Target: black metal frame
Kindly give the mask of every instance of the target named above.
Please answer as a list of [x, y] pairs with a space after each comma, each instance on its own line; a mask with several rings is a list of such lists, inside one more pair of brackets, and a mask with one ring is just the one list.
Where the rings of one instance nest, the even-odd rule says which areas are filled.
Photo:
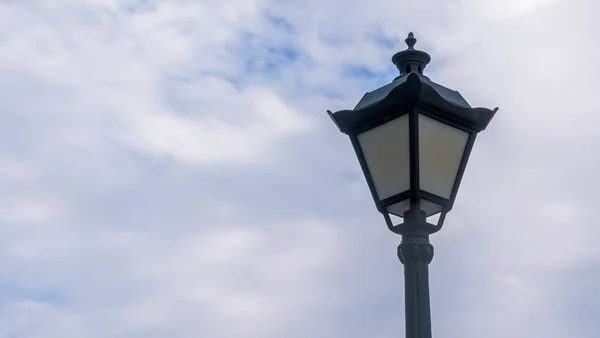
[[[395, 80], [398, 84], [391, 89], [386, 89], [377, 100], [367, 99], [361, 101], [355, 110], [344, 110], [334, 113], [327, 111], [332, 120], [341, 131], [349, 136], [378, 211], [382, 213], [389, 229], [396, 233], [401, 233], [401, 226], [392, 224], [390, 213], [386, 210], [389, 205], [408, 199], [410, 204], [409, 210], [420, 210], [420, 204], [423, 199], [441, 206], [441, 214], [436, 225], [430, 224], [431, 233], [438, 231], [443, 225], [446, 215], [453, 207], [460, 184], [477, 135], [480, 131], [484, 130], [498, 109], [472, 108], [465, 103], [447, 100], [438, 87], [434, 86], [429, 79], [414, 72], [407, 74], [403, 74]], [[358, 139], [359, 135], [400, 117], [408, 114], [409, 132], [409, 150], [410, 186], [408, 190], [382, 200], [378, 196], [373, 179]], [[419, 113], [440, 122], [468, 133], [468, 137], [450, 195], [448, 199], [441, 197], [420, 189], [419, 170], [419, 147], [418, 142], [419, 125], [418, 121]], [[410, 48], [406, 53], [402, 52], [395, 58], [411, 58], [414, 53]], [[402, 218], [406, 221], [405, 215], [396, 215]], [[410, 43], [415, 42], [409, 37]], [[462, 99], [457, 92], [458, 97]]]
[[419, 128], [417, 110], [411, 109], [409, 113], [409, 144], [410, 186], [410, 209], [419, 210], [420, 208], [420, 189], [419, 146]]
[[[368, 121], [364, 121], [363, 128], [357, 128], [355, 133], [350, 133], [349, 136], [373, 199], [378, 211], [383, 214], [387, 226], [392, 232], [401, 234], [401, 224], [394, 225], [387, 209], [390, 205], [409, 199], [411, 210], [419, 210], [421, 199], [429, 201], [442, 207], [438, 221], [435, 225], [430, 223], [430, 234], [439, 231], [443, 225], [446, 215], [452, 208], [478, 131], [452, 118], [445, 118], [443, 114], [432, 108], [415, 102], [410, 109], [396, 105], [389, 107], [389, 114], [378, 114]], [[367, 161], [358, 140], [358, 135], [401, 117], [408, 114], [409, 134], [410, 189], [384, 199], [379, 198]], [[420, 189], [419, 166], [419, 113], [435, 120], [466, 132], [469, 134], [450, 195], [447, 199]]]

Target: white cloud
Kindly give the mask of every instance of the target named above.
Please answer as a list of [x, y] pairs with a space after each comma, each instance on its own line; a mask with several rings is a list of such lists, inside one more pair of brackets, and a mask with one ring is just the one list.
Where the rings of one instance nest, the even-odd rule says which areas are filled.
[[95, 336], [94, 334], [90, 335], [84, 330], [81, 321], [82, 317], [75, 314], [67, 313], [56, 307], [51, 305], [32, 301], [23, 301], [11, 305], [3, 309], [0, 319], [0, 336], [5, 337], [29, 337], [33, 338], [44, 337], [79, 337], [82, 335]]
[[[428, 71], [432, 79], [462, 92], [473, 106], [500, 106], [501, 110], [477, 142], [456, 205], [443, 230], [432, 239], [437, 248], [431, 274], [434, 333], [452, 337], [561, 336], [577, 331], [579, 337], [595, 337], [595, 317], [593, 280], [598, 273], [599, 238], [595, 226], [598, 178], [595, 94], [598, 90], [597, 5], [590, 1], [491, 1], [351, 2], [193, 1], [56, 1], [0, 3], [0, 175], [0, 337], [365, 337], [390, 337], [402, 333], [402, 268], [394, 253], [398, 238], [388, 232], [372, 204], [347, 140], [331, 124], [324, 111], [351, 108], [364, 92], [390, 81], [396, 74], [388, 58], [401, 47], [407, 31], [415, 31], [419, 46], [433, 55]], [[592, 309], [578, 314], [570, 309]]]
[[[247, 162], [255, 160], [264, 154], [269, 145], [280, 142], [280, 138], [306, 131], [309, 126], [309, 120], [288, 107], [272, 91], [259, 88], [246, 92], [239, 92], [229, 87], [229, 91], [222, 91], [218, 96], [233, 97], [239, 100], [231, 114], [244, 114], [246, 119], [252, 115], [250, 122], [238, 124], [225, 122], [216, 116], [194, 119], [175, 116], [171, 113], [146, 114], [129, 119], [127, 123], [130, 131], [125, 138], [139, 150], [161, 155], [171, 155], [180, 160], [201, 164], [217, 164], [223, 162]], [[211, 86], [216, 81], [204, 81], [203, 85]], [[202, 84], [193, 87], [199, 92], [203, 90]], [[206, 108], [213, 108], [208, 104]], [[224, 89], [227, 86], [218, 86]], [[237, 119], [233, 115], [232, 120]]]

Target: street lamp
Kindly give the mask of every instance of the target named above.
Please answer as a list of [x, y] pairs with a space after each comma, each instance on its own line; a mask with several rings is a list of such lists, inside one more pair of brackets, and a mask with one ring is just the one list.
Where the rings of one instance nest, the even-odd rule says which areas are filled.
[[[391, 83], [373, 91], [366, 93], [354, 109], [328, 113], [338, 128], [350, 138], [378, 211], [382, 213], [388, 228], [393, 232], [402, 236], [402, 241], [398, 248], [398, 256], [404, 265], [406, 338], [431, 338], [428, 267], [433, 257], [433, 247], [429, 241], [429, 235], [441, 229], [447, 213], [452, 209], [463, 174], [477, 134], [485, 129], [498, 109], [472, 108], [458, 92], [431, 81], [423, 72], [431, 57], [425, 52], [414, 49], [416, 40], [411, 32], [405, 40], [408, 48], [395, 54], [391, 59], [401, 73]], [[403, 223], [394, 225], [390, 215], [401, 216]], [[440, 214], [436, 224], [428, 223], [427, 217]]]

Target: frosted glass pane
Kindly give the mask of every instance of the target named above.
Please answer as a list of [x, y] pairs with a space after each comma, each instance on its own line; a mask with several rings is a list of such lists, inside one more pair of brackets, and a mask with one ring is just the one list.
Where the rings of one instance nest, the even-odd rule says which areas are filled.
[[426, 116], [419, 114], [418, 122], [419, 128], [419, 171], [420, 189], [447, 199], [450, 197], [469, 134], [466, 132], [444, 124]]
[[397, 216], [402, 217], [404, 216], [404, 212], [409, 210], [410, 204], [408, 199], [403, 201], [402, 201], [395, 204], [391, 205], [386, 208], [388, 212], [392, 214]]
[[358, 139], [366, 160], [371, 175], [373, 179], [377, 194], [380, 200], [390, 197], [410, 189], [409, 141], [409, 132], [408, 115], [404, 115], [387, 123], [358, 135]]
[[420, 209], [424, 211], [425, 211], [427, 217], [441, 212], [442, 210], [442, 206], [424, 199], [420, 199]]
[[[405, 211], [408, 211], [410, 207], [410, 200], [408, 199], [389, 206], [386, 208], [388, 212], [397, 216], [403, 217]], [[420, 209], [425, 212], [427, 216], [430, 216], [438, 213], [442, 211], [442, 206], [424, 199], [420, 199]]]

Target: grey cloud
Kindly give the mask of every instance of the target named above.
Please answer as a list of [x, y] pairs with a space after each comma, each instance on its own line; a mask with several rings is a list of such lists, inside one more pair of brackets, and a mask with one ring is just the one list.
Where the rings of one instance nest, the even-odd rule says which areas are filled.
[[[399, 238], [388, 232], [375, 210], [347, 140], [331, 124], [323, 111], [352, 107], [366, 91], [396, 76], [388, 57], [402, 47], [373, 43], [373, 31], [399, 42], [410, 29], [416, 32], [420, 47], [433, 55], [429, 76], [462, 92], [472, 105], [501, 106], [497, 117], [477, 142], [456, 205], [443, 231], [433, 238], [437, 254], [431, 267], [434, 334], [452, 337], [486, 336], [563, 337], [576, 331], [580, 337], [594, 337], [597, 332], [595, 300], [599, 237], [595, 230], [597, 187], [595, 95], [598, 51], [594, 43], [598, 27], [592, 14], [599, 10], [593, 2], [513, 2], [427, 1], [415, 3], [356, 2], [246, 3], [171, 1], [147, 2], [137, 11], [135, 2], [53, 2], [57, 5], [2, 3], [3, 42], [0, 46], [2, 128], [0, 134], [0, 233], [0, 296], [0, 336], [33, 337], [307, 337], [393, 337], [403, 333], [402, 267], [394, 254]], [[263, 50], [243, 52], [242, 32], [255, 33], [256, 47], [293, 45], [301, 54], [273, 74], [243, 71], [246, 57], [267, 58]], [[384, 74], [370, 81], [342, 78], [342, 68], [354, 63]], [[294, 29], [272, 32], [265, 10], [287, 20]], [[260, 130], [279, 131], [257, 143], [247, 141]], [[236, 161], [236, 152], [225, 153], [227, 144], [241, 147], [246, 161]], [[231, 162], [201, 154], [201, 150], [229, 156]], [[331, 45], [325, 37], [343, 38], [344, 45]], [[322, 89], [339, 94], [332, 100]], [[265, 94], [254, 102], [251, 93]]]

